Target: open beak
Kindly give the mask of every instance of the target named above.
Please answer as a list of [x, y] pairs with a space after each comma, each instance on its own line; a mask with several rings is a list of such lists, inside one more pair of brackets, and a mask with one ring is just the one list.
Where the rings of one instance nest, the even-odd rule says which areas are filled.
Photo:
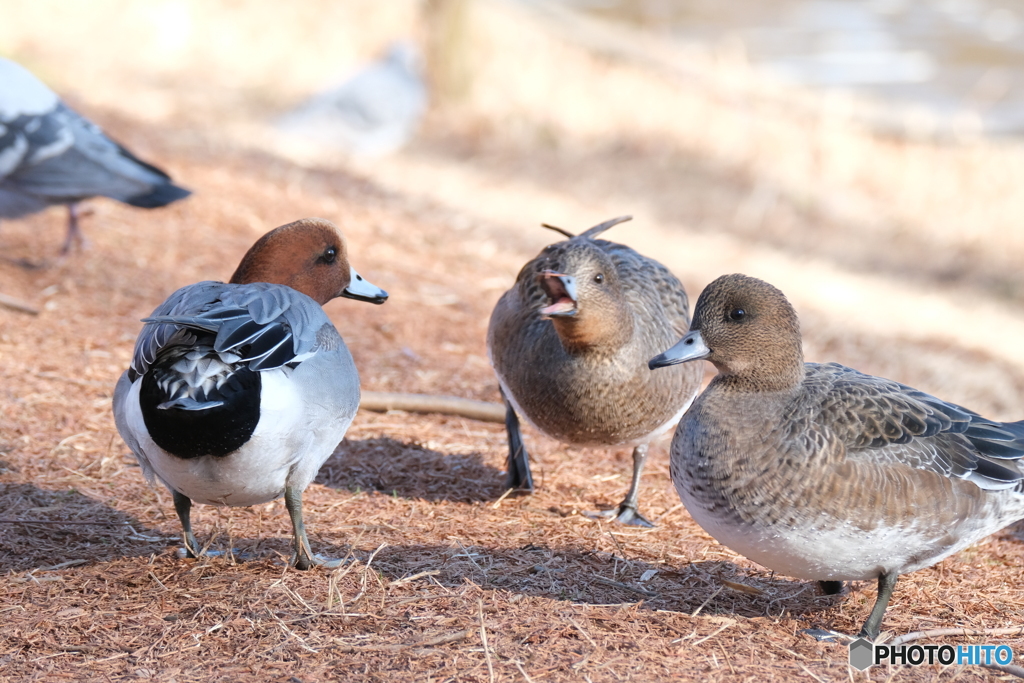
[[367, 281], [354, 270], [350, 266], [350, 283], [342, 291], [339, 296], [362, 301], [378, 304], [384, 303], [388, 297], [388, 293]]
[[707, 358], [711, 354], [711, 350], [706, 345], [699, 330], [692, 330], [677, 343], [665, 352], [649, 360], [648, 365], [651, 370], [695, 360]]
[[574, 277], [546, 269], [539, 277], [540, 285], [548, 297], [551, 303], [538, 311], [543, 317], [563, 317], [574, 316], [577, 312], [577, 291]]

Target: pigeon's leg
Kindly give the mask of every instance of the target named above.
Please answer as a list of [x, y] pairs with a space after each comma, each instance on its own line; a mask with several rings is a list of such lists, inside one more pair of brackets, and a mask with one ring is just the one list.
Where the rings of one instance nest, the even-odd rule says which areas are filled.
[[61, 255], [66, 256], [72, 251], [73, 247], [77, 245], [79, 252], [88, 245], [79, 226], [79, 219], [83, 214], [77, 202], [73, 202], [68, 205], [68, 213], [69, 217], [67, 234], [61, 250]]

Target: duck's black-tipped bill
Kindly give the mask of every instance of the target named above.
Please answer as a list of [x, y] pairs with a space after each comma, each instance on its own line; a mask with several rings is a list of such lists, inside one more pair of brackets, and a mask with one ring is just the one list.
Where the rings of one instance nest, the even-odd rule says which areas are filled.
[[651, 370], [695, 360], [703, 359], [709, 356], [711, 351], [706, 345], [699, 330], [694, 330], [685, 335], [678, 343], [665, 352], [649, 360], [648, 365]]
[[388, 293], [384, 290], [377, 287], [366, 280], [353, 269], [351, 269], [350, 283], [342, 291], [339, 296], [356, 300], [363, 301], [375, 304], [383, 304], [388, 298]]

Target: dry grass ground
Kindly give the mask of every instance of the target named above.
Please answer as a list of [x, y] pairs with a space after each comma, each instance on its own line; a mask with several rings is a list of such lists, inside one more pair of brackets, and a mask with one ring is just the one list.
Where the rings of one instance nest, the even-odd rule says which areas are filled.
[[[76, 34], [67, 29], [47, 43], [34, 14], [44, 3], [11, 3], [0, 47], [49, 73], [76, 104], [143, 157], [156, 160], [197, 194], [167, 209], [147, 213], [99, 200], [85, 224], [92, 247], [62, 263], [52, 263], [65, 222], [59, 210], [0, 225], [0, 292], [42, 307], [37, 317], [0, 307], [0, 680], [247, 680], [588, 681], [989, 680], [998, 674], [974, 667], [848, 669], [844, 647], [816, 642], [799, 631], [812, 626], [855, 632], [874, 600], [874, 585], [856, 584], [842, 596], [821, 597], [813, 585], [773, 575], [718, 545], [692, 522], [670, 487], [665, 442], [653, 448], [641, 501], [658, 528], [640, 531], [590, 520], [580, 512], [616, 504], [628, 483], [628, 450], [572, 449], [528, 431], [541, 488], [534, 496], [503, 498], [504, 428], [454, 417], [361, 413], [305, 498], [311, 543], [323, 555], [351, 559], [341, 569], [298, 572], [286, 567], [291, 529], [280, 501], [248, 509], [196, 508], [194, 519], [199, 539], [236, 556], [178, 559], [178, 526], [167, 491], [149, 487], [115, 431], [109, 408], [112, 386], [128, 361], [140, 319], [181, 284], [229, 276], [241, 255], [265, 230], [303, 216], [323, 216], [343, 226], [358, 270], [393, 295], [384, 307], [334, 300], [326, 308], [354, 353], [365, 389], [434, 393], [497, 401], [497, 385], [485, 358], [484, 335], [490, 309], [518, 270], [552, 236], [535, 227], [541, 220], [576, 228], [628, 211], [639, 218], [608, 235], [663, 258], [694, 293], [721, 272], [743, 270], [778, 282], [798, 304], [810, 359], [835, 360], [894, 378], [1006, 420], [1024, 413], [1024, 295], [1020, 294], [1021, 233], [1009, 228], [1022, 195], [1008, 187], [1021, 152], [980, 142], [949, 146], [876, 139], [851, 124], [771, 105], [762, 85], [738, 82], [727, 63], [693, 83], [584, 51], [502, 5], [483, 4], [476, 21], [492, 50], [479, 65], [486, 75], [504, 67], [505, 110], [492, 80], [477, 85], [475, 99], [434, 115], [419, 142], [393, 159], [370, 164], [323, 160], [301, 166], [277, 151], [253, 117], [269, 115], [300, 89], [274, 40], [306, 34], [310, 45], [293, 47], [299, 64], [324, 71], [315, 50], [345, 57], [314, 15], [283, 18], [259, 42], [264, 61], [237, 57], [273, 9], [256, 1], [200, 16], [232, 37], [222, 54], [207, 44], [170, 63], [146, 51], [145, 37], [122, 33], [139, 59], [116, 61], [108, 40], [70, 61]], [[893, 634], [941, 627], [1004, 628], [1024, 623], [1024, 534], [1018, 526], [901, 581], [884, 625]], [[546, 76], [531, 60], [553, 55], [571, 79], [570, 93], [545, 89]], [[582, 114], [604, 88], [633, 93], [633, 107], [615, 97], [602, 114]], [[384, 16], [361, 37], [366, 45], [409, 18]], [[506, 47], [525, 44], [517, 66], [533, 80], [519, 85]], [[100, 4], [131, 18], [139, 4]], [[915, 164], [927, 170], [911, 178], [895, 169]], [[1024, 637], [998, 638], [1024, 654]], [[10, 262], [49, 262], [33, 271]], [[993, 637], [941, 640], [983, 644]], [[808, 119], [820, 133], [800, 137]]]

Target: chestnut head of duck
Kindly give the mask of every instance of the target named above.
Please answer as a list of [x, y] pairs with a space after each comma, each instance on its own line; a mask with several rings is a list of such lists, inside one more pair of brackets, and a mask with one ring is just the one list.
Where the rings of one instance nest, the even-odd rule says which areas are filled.
[[767, 282], [741, 274], [731, 274], [720, 277], [707, 286], [698, 298], [690, 331], [673, 347], [649, 361], [651, 370], [694, 360], [706, 359], [714, 364], [723, 378], [732, 378], [762, 390], [778, 390], [797, 385], [803, 376], [803, 358], [800, 327], [795, 310], [782, 292]]
[[230, 280], [234, 285], [261, 282], [285, 285], [305, 294], [322, 305], [336, 297], [345, 297], [377, 304], [383, 304], [388, 298], [387, 292], [369, 283], [349, 265], [346, 241], [336, 226], [329, 221], [318, 218], [306, 218], [276, 228], [259, 239], [247, 252]]

